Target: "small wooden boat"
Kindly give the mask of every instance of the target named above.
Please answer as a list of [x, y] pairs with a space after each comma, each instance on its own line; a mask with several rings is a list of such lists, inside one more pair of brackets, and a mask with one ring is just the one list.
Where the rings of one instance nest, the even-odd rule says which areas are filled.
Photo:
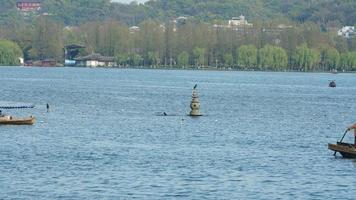
[[336, 82], [335, 81], [331, 81], [329, 84], [329, 87], [336, 87]]
[[352, 144], [340, 142], [337, 142], [337, 144], [328, 144], [328, 148], [333, 151], [340, 153], [344, 158], [356, 158], [356, 146]]
[[34, 124], [36, 120], [35, 117], [31, 116], [26, 118], [15, 118], [11, 116], [0, 116], [0, 125], [32, 125]]

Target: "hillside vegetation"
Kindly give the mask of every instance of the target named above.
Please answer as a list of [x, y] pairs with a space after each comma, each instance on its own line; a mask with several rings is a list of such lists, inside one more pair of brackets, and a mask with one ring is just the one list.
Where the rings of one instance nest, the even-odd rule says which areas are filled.
[[[162, 21], [166, 21], [181, 16], [191, 17], [197, 20], [208, 22], [216, 20], [227, 20], [231, 18], [242, 14], [252, 21], [259, 20], [288, 19], [295, 22], [302, 23], [310, 21], [325, 27], [331, 26], [352, 25], [356, 25], [356, 1], [352, 0], [218, 0], [152, 0], [143, 5], [135, 3], [128, 4], [113, 3], [109, 0], [44, 0], [42, 13], [50, 13], [52, 17], [62, 22], [67, 25], [77, 25], [85, 22], [110, 19], [115, 19], [130, 25], [135, 25], [147, 19], [153, 19]], [[0, 10], [1, 22], [4, 23], [15, 20], [19, 20], [15, 7], [16, 0], [7, 0], [1, 4]]]

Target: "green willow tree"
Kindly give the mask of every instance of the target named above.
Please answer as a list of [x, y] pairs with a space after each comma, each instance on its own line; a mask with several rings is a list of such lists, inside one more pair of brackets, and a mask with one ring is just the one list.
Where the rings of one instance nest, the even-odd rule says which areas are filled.
[[130, 55], [125, 53], [122, 53], [116, 56], [116, 61], [119, 66], [127, 66], [130, 60]]
[[299, 70], [304, 71], [315, 71], [317, 68], [317, 66], [320, 61], [320, 54], [318, 50], [308, 48], [307, 44], [305, 43], [301, 44], [303, 45], [297, 47], [296, 52], [293, 58], [294, 60], [294, 62], [297, 66]]
[[265, 70], [271, 70], [276, 71], [281, 70], [285, 70], [287, 69], [288, 61], [288, 57], [284, 49], [280, 47], [270, 45], [266, 45], [266, 46], [259, 50], [259, 63], [260, 69]]
[[348, 67], [349, 67], [348, 69], [356, 70], [356, 51], [354, 52], [350, 52], [348, 58]]
[[354, 70], [356, 69], [356, 52], [347, 52], [349, 53], [344, 53], [340, 54], [340, 57], [339, 70], [343, 70], [347, 71]]
[[188, 66], [189, 62], [189, 54], [185, 51], [181, 52], [178, 56], [178, 65], [179, 67], [183, 67], [183, 68], [187, 66]]
[[198, 68], [199, 66], [201, 67], [205, 65], [205, 49], [203, 48], [195, 47], [193, 51], [194, 56], [195, 60], [195, 64]]
[[148, 55], [148, 62], [151, 67], [153, 66], [154, 67], [158, 67], [156, 66], [160, 65], [160, 57], [159, 52], [156, 51], [156, 52], [151, 51], [147, 53]]
[[324, 70], [333, 70], [338, 68], [338, 66], [340, 59], [340, 55], [338, 51], [333, 47], [329, 47], [331, 46], [327, 47], [324, 47], [322, 50], [321, 57], [321, 61], [323, 65]]
[[243, 69], [254, 69], [257, 65], [257, 48], [253, 45], [241, 45], [237, 50], [237, 65]]
[[19, 46], [15, 43], [11, 41], [7, 40], [0, 40], [0, 65], [5, 66], [3, 65], [8, 66], [19, 65], [20, 63], [20, 62], [19, 58], [23, 58], [23, 53]]
[[230, 53], [225, 53], [223, 58], [225, 67], [232, 67], [234, 63], [232, 54]]
[[132, 53], [129, 58], [129, 64], [132, 66], [141, 66], [143, 64], [143, 60], [142, 56], [136, 53]]

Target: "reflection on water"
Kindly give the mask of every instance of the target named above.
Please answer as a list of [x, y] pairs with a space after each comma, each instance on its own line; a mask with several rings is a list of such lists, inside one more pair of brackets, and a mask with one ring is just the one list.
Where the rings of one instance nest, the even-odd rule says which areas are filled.
[[[347, 126], [355, 121], [355, 110], [356, 80], [353, 74], [278, 73], [194, 71], [133, 70], [124, 69], [22, 68], [1, 67], [0, 71], [1, 91], [1, 101], [35, 103], [36, 109], [22, 111], [14, 110], [11, 114], [34, 114], [38, 119], [37, 125], [30, 127], [0, 126], [0, 199], [24, 198], [29, 199], [118, 199], [134, 198], [155, 199], [269, 199], [351, 199], [356, 180], [353, 175], [356, 167], [353, 160], [335, 159], [327, 148], [327, 143], [338, 141]], [[199, 83], [201, 110], [206, 116], [199, 118], [188, 117], [192, 85]], [[337, 80], [338, 88], [328, 88], [329, 80]], [[172, 114], [168, 117], [156, 115], [164, 112]], [[51, 104], [51, 111], [47, 114], [46, 103]], [[352, 142], [352, 135], [348, 134], [345, 139]]]

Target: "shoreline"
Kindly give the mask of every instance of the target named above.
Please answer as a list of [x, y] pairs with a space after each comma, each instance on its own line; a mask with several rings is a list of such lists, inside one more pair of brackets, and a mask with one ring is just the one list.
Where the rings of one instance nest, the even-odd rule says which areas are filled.
[[225, 68], [205, 67], [196, 68], [188, 67], [183, 68], [175, 67], [142, 67], [144, 66], [138, 67], [87, 67], [83, 67], [63, 66], [0, 66], [1, 67], [12, 67], [33, 68], [79, 68], [84, 69], [82, 68], [97, 69], [135, 69], [156, 70], [174, 70], [195, 71], [224, 71], [229, 72], [227, 71], [246, 72], [272, 72], [281, 73], [285, 72], [302, 73], [328, 73], [332, 74], [351, 73], [356, 73], [356, 71], [342, 71], [338, 72], [326, 71], [308, 71], [288, 70], [277, 71], [271, 70], [247, 70], [231, 68]]

